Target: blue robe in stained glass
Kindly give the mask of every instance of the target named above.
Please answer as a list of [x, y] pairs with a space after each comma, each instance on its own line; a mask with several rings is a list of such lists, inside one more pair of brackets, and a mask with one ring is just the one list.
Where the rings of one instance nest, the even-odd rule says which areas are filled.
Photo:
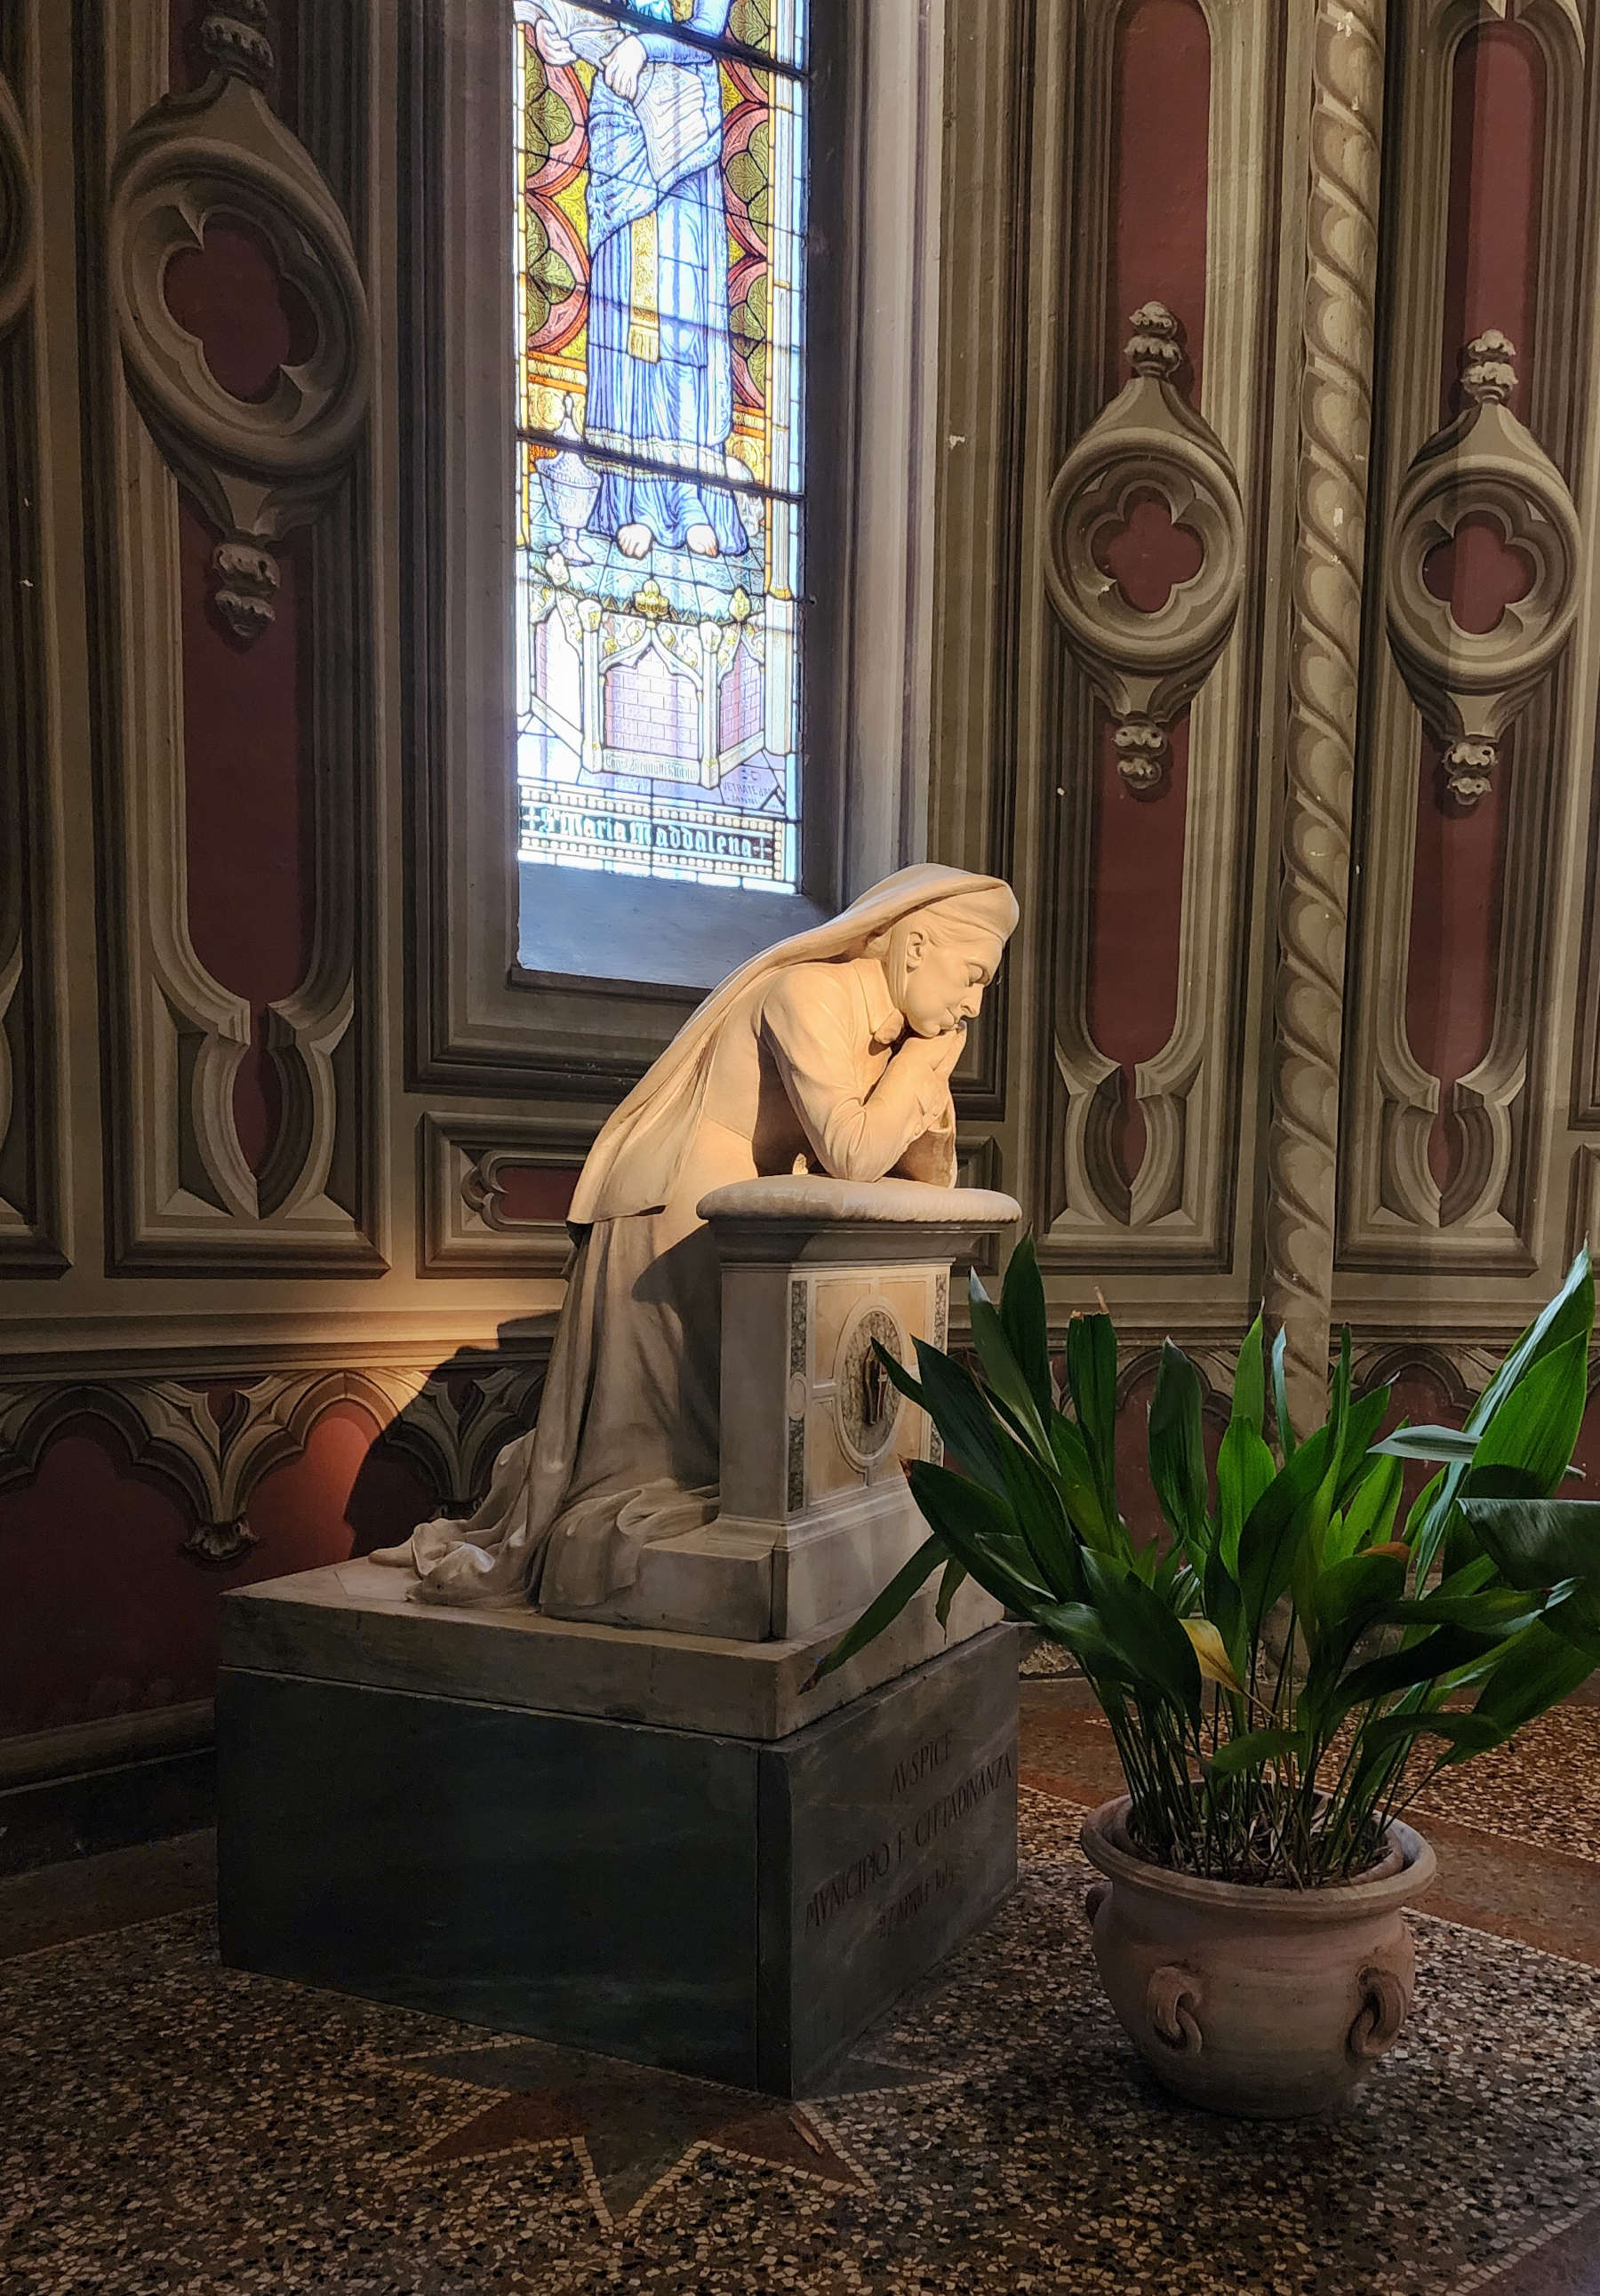
[[[664, 547], [681, 548], [690, 528], [710, 527], [723, 554], [742, 554], [748, 541], [734, 496], [711, 481], [723, 474], [733, 411], [726, 217], [720, 168], [723, 134], [719, 71], [714, 59], [664, 33], [638, 32], [648, 62], [635, 99], [625, 102], [596, 74], [590, 100], [588, 209], [591, 272], [588, 323], [587, 435], [594, 445], [670, 466], [683, 477], [603, 469], [602, 486], [588, 524], [612, 537], [628, 524], [644, 525]], [[713, 37], [725, 33], [732, 0], [695, 0], [685, 27]], [[671, 0], [636, 0], [637, 13], [673, 23]]]

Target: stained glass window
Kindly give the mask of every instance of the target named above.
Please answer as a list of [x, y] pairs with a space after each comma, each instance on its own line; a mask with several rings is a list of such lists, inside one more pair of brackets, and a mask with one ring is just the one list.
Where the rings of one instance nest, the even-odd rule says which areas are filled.
[[513, 0], [515, 351], [518, 365], [518, 845], [523, 859], [771, 890], [797, 888], [800, 791], [798, 604], [801, 582], [803, 271], [807, 167], [806, 0]]

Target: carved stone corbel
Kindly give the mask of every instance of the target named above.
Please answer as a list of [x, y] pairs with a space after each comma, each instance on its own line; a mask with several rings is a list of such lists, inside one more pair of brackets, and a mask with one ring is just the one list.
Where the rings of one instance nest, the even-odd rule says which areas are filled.
[[[1052, 485], [1046, 510], [1046, 581], [1072, 652], [1113, 718], [1120, 772], [1131, 788], [1145, 791], [1158, 785], [1165, 768], [1169, 725], [1205, 682], [1234, 627], [1246, 570], [1243, 508], [1233, 463], [1213, 430], [1180, 396], [1173, 381], [1183, 357], [1177, 320], [1161, 305], [1152, 301], [1132, 315], [1133, 335], [1126, 349], [1133, 377], [1073, 447]], [[1136, 609], [1096, 560], [1096, 548], [1109, 532], [1125, 524], [1136, 496], [1154, 493], [1175, 522], [1195, 533], [1204, 554], [1196, 574], [1173, 586], [1165, 603], [1153, 612]]]
[[[1474, 806], [1490, 787], [1501, 738], [1566, 646], [1579, 607], [1581, 537], [1576, 508], [1563, 476], [1506, 403], [1515, 385], [1515, 347], [1499, 331], [1489, 331], [1468, 343], [1462, 362], [1463, 413], [1417, 451], [1396, 505], [1386, 588], [1388, 633], [1395, 660], [1430, 734], [1440, 743], [1449, 790], [1462, 807]], [[1491, 520], [1506, 545], [1525, 556], [1534, 570], [1526, 595], [1506, 606], [1494, 628], [1482, 634], [1464, 630], [1424, 579], [1426, 562], [1472, 516]]]
[[[165, 459], [222, 537], [214, 554], [215, 604], [240, 638], [252, 638], [272, 619], [278, 575], [271, 545], [310, 519], [336, 484], [363, 427], [372, 380], [367, 303], [348, 226], [332, 192], [304, 147], [274, 114], [263, 92], [273, 64], [266, 0], [228, 0], [203, 19], [200, 38], [215, 68], [196, 94], [166, 96], [132, 127], [119, 152], [111, 186], [109, 280], [128, 383]], [[180, 251], [202, 249], [208, 223], [221, 215], [244, 221], [266, 239], [282, 275], [303, 298], [316, 324], [316, 343], [305, 362], [282, 368], [259, 404], [236, 398], [213, 378], [201, 343], [175, 319], [164, 294], [167, 266]]]

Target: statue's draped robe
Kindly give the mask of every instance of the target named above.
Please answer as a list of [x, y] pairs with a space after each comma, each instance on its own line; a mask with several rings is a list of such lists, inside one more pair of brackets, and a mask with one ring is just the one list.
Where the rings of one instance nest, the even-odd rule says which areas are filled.
[[[748, 540], [734, 496], [710, 481], [722, 477], [733, 414], [728, 230], [721, 171], [723, 131], [718, 67], [713, 58], [666, 33], [635, 32], [647, 60], [634, 99], [619, 98], [596, 74], [590, 102], [587, 209], [590, 253], [586, 436], [593, 445], [667, 465], [667, 472], [622, 472], [606, 463], [591, 525], [614, 536], [624, 525], [643, 524], [665, 547], [681, 548], [692, 526], [710, 527], [723, 554], [743, 554]], [[685, 29], [715, 37], [726, 31], [730, 0], [695, 0]], [[643, 0], [641, 12], [673, 23], [669, 0]]]
[[945, 1079], [890, 1064], [904, 1023], [868, 939], [930, 903], [965, 897], [1011, 903], [998, 882], [928, 864], [899, 873], [832, 922], [753, 959], [715, 991], [603, 1128], [582, 1172], [570, 1216], [579, 1241], [535, 1428], [500, 1453], [487, 1498], [467, 1522], [439, 1519], [373, 1559], [414, 1566], [417, 1598], [455, 1604], [534, 1599], [545, 1611], [578, 1615], [635, 1582], [643, 1546], [699, 1526], [715, 1515], [719, 1461], [720, 1292], [716, 1247], [695, 1207], [711, 1189], [735, 1180], [793, 1171], [799, 1162], [841, 1178], [874, 1179], [896, 1169], [946, 1185], [955, 1179], [953, 1108]]

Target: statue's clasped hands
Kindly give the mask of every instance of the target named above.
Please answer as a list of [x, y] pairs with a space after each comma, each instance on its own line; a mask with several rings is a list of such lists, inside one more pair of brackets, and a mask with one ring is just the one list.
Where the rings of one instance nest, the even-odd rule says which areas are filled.
[[967, 1036], [964, 1021], [932, 1036], [908, 1034], [895, 1056], [897, 1062], [907, 1062], [914, 1074], [920, 1070], [928, 1079], [948, 1080], [963, 1051]]

